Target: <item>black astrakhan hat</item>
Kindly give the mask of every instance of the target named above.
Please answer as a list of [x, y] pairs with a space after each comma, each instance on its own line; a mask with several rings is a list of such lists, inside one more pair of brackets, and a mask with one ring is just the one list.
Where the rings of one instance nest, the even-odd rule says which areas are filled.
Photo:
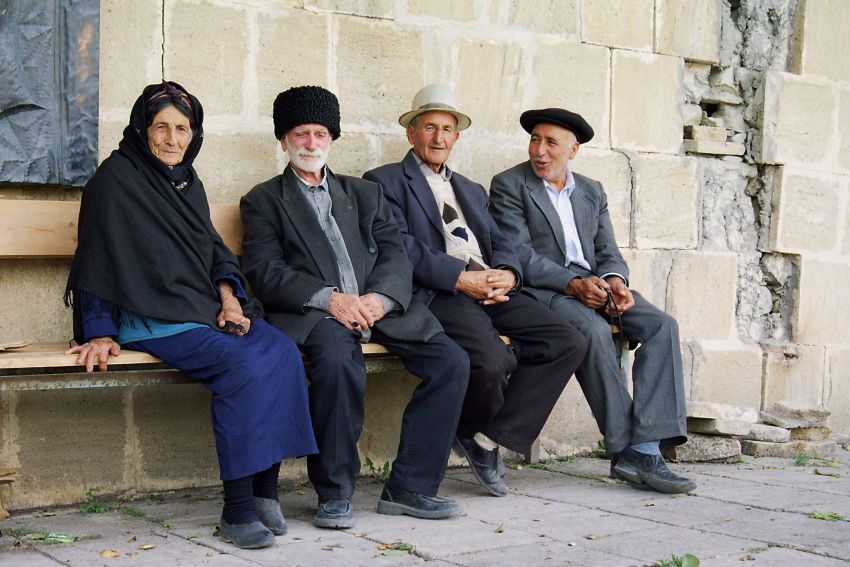
[[324, 125], [331, 132], [333, 141], [340, 137], [340, 109], [337, 97], [329, 91], [321, 87], [315, 86], [298, 86], [279, 93], [273, 104], [273, 116], [275, 136], [278, 140], [294, 127], [303, 124], [311, 123]]
[[592, 128], [581, 115], [564, 109], [556, 108], [549, 108], [545, 109], [529, 110], [520, 115], [520, 123], [527, 132], [531, 134], [535, 126], [540, 123], [551, 123], [568, 129], [574, 133], [579, 143], [582, 144], [591, 140], [594, 136], [594, 132]]

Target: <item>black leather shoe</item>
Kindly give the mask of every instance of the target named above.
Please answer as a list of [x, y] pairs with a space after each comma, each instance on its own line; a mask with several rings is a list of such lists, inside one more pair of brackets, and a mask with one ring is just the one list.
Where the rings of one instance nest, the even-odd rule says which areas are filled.
[[385, 486], [377, 505], [377, 512], [386, 515], [406, 515], [421, 519], [442, 519], [451, 517], [460, 513], [460, 507], [452, 500], [438, 496], [428, 496], [398, 488], [389, 489]]
[[[474, 475], [483, 487], [494, 496], [502, 497], [508, 494], [508, 489], [500, 475], [500, 466], [501, 461], [498, 448], [487, 450], [483, 448], [472, 438], [456, 436], [453, 447], [458, 454], [466, 458]], [[505, 470], [502, 462], [501, 470]]]
[[276, 542], [275, 537], [268, 528], [259, 521], [254, 521], [247, 524], [228, 524], [223, 518], [220, 520], [219, 537], [226, 542], [231, 543], [240, 548], [251, 549], [261, 548], [271, 546]]
[[321, 528], [338, 529], [343, 529], [352, 528], [354, 524], [353, 511], [350, 499], [327, 499], [319, 502], [318, 509], [313, 521], [314, 526]]
[[644, 484], [659, 492], [670, 494], [686, 493], [696, 489], [695, 481], [677, 475], [670, 471], [663, 459], [660, 455], [645, 455], [628, 447], [619, 453], [617, 461], [612, 470], [635, 488], [645, 488]]
[[283, 515], [279, 501], [273, 499], [258, 497], [254, 498], [256, 512], [260, 521], [276, 536], [287, 534], [287, 526], [286, 521]]

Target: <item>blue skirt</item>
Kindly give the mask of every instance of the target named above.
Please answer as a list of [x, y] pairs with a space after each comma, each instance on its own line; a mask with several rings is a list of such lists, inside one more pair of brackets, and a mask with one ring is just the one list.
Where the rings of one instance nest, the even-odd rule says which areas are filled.
[[222, 480], [233, 480], [263, 471], [286, 458], [318, 453], [310, 419], [306, 380], [300, 352], [290, 338], [262, 320], [253, 320], [249, 333], [245, 337], [220, 332], [207, 327], [188, 330], [172, 336], [128, 343], [123, 347], [150, 353], [198, 381], [212, 393], [212, 424]]

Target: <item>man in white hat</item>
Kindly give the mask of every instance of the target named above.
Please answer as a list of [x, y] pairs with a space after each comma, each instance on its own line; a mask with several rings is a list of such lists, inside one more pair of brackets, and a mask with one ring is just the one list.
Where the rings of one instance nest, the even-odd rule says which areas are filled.
[[[539, 434], [569, 378], [584, 358], [587, 343], [578, 331], [541, 304], [520, 292], [522, 276], [519, 259], [511, 243], [504, 238], [487, 210], [487, 195], [482, 186], [449, 169], [445, 163], [461, 131], [470, 126], [470, 117], [458, 111], [454, 92], [444, 84], [431, 84], [418, 91], [410, 110], [398, 119], [413, 147], [401, 162], [389, 164], [367, 172], [363, 177], [381, 184], [401, 230], [405, 247], [414, 267], [413, 278], [414, 297], [427, 305], [443, 326], [445, 332], [469, 353], [470, 377], [454, 448], [467, 459], [479, 482], [495, 497], [507, 494], [499, 446], [526, 454]], [[506, 334], [513, 344], [508, 348], [499, 337]]]

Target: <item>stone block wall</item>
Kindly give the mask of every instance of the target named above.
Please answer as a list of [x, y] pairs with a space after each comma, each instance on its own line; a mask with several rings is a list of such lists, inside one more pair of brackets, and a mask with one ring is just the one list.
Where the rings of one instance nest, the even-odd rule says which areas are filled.
[[[580, 151], [573, 168], [604, 182], [619, 244], [631, 265], [633, 286], [679, 319], [689, 398], [762, 407], [785, 397], [828, 406], [837, 435], [850, 435], [850, 327], [844, 324], [850, 308], [842, 289], [850, 277], [850, 79], [847, 26], [847, 0], [547, 0], [439, 1], [399, 0], [101, 0], [100, 158], [115, 148], [134, 100], [144, 85], [164, 77], [182, 83], [205, 103], [207, 137], [196, 167], [213, 202], [234, 202], [255, 184], [281, 171], [287, 161], [273, 137], [271, 104], [277, 92], [300, 84], [318, 84], [335, 91], [341, 102], [343, 135], [332, 148], [329, 165], [337, 172], [355, 175], [403, 156], [409, 146], [397, 121], [421, 85], [438, 80], [452, 84], [474, 124], [456, 143], [450, 166], [487, 186], [492, 175], [526, 159], [527, 136], [518, 125], [518, 115], [527, 108], [558, 105], [581, 112], [596, 130], [596, 137]], [[115, 421], [112, 433], [102, 435], [103, 453], [127, 455], [146, 489], [182, 483], [215, 483], [203, 404], [187, 403], [182, 416], [201, 437], [192, 450], [199, 455], [179, 471], [170, 467], [183, 442], [166, 424], [169, 404], [152, 393], [99, 394], [100, 420]], [[70, 334], [68, 318], [60, 303], [66, 265], [61, 261], [33, 262], [5, 261], [0, 276], [0, 310], [26, 305], [29, 316], [0, 324], [0, 339], [64, 340]], [[14, 422], [0, 437], [0, 462], [33, 463], [45, 440], [25, 432], [32, 422], [65, 411], [67, 423], [90, 427], [80, 416], [92, 403], [90, 396], [29, 393], [23, 396], [0, 395], [0, 422]], [[360, 449], [379, 463], [391, 458], [397, 437], [396, 421], [414, 381], [401, 375], [391, 378], [392, 388], [369, 388], [368, 414], [382, 412], [393, 419], [369, 421]], [[544, 447], [562, 453], [593, 448], [599, 436], [578, 388], [569, 387], [544, 432]], [[42, 486], [40, 496], [11, 495], [11, 506], [35, 505], [61, 493], [73, 500], [80, 492]], [[131, 489], [126, 464], [111, 473], [115, 490]], [[34, 198], [18, 189], [0, 188], [0, 194]], [[304, 474], [302, 465], [287, 465], [288, 475]]]

